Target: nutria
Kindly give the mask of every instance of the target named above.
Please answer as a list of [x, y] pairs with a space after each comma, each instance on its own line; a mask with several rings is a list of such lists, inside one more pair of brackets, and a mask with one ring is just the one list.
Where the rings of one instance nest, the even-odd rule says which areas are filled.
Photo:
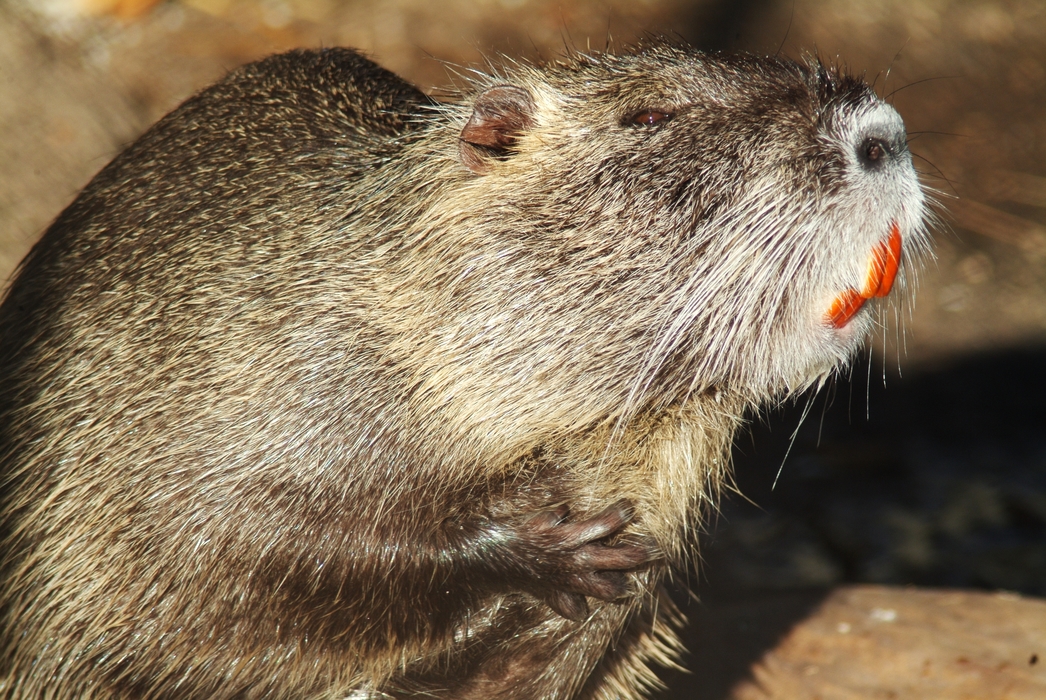
[[351, 50], [296, 51], [241, 68], [176, 109], [103, 169], [51, 226], [23, 263], [0, 311], [0, 453], [3, 467], [0, 673], [7, 698], [639, 698], [658, 683], [650, 665], [674, 663], [678, 617], [660, 582], [687, 554], [689, 537], [726, 476], [731, 437], [747, 411], [822, 382], [858, 349], [894, 279], [911, 277], [909, 258], [925, 245], [922, 198], [899, 115], [860, 80], [814, 61], [705, 54], [656, 42], [625, 55], [574, 55], [546, 65], [512, 64], [473, 81], [454, 102], [438, 103]]

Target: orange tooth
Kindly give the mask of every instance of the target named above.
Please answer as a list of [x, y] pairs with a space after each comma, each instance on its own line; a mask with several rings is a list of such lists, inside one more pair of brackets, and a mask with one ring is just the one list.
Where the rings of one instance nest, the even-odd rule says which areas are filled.
[[861, 308], [866, 300], [857, 290], [849, 289], [836, 298], [828, 312], [827, 317], [835, 328], [843, 328]]
[[862, 307], [866, 300], [875, 297], [885, 297], [891, 290], [899, 268], [902, 246], [902, 241], [899, 228], [896, 222], [891, 225], [891, 233], [888, 240], [877, 245], [872, 254], [865, 284], [862, 290], [849, 289], [835, 298], [826, 316], [835, 328], [843, 328]]
[[879, 297], [885, 297], [890, 292], [898, 271], [902, 245], [898, 224], [894, 223], [891, 228], [891, 234], [888, 241], [881, 243], [874, 249], [862, 295], [866, 298]]

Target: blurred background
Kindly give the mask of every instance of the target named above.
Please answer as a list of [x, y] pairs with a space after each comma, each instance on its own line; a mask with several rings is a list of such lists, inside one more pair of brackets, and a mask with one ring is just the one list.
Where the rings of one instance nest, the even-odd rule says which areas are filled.
[[453, 71], [499, 54], [542, 61], [571, 49], [623, 48], [649, 34], [667, 34], [708, 50], [817, 55], [865, 75], [906, 119], [916, 166], [940, 203], [944, 224], [935, 230], [936, 258], [923, 268], [914, 312], [902, 307], [903, 331], [885, 327], [855, 367], [820, 394], [765, 413], [738, 441], [735, 454], [739, 495], [732, 493], [704, 535], [701, 571], [689, 581], [700, 603], [679, 592], [692, 626], [693, 676], [670, 675], [674, 697], [722, 698], [750, 664], [833, 587], [851, 583], [996, 590], [1046, 597], [1046, 10], [1042, 0], [754, 0], [730, 2], [713, 0], [446, 0], [436, 3], [418, 0], [0, 0], [0, 276], [3, 281], [38, 235], [94, 173], [154, 121], [196, 91], [244, 62], [296, 46], [353, 45], [433, 94], [454, 83]]

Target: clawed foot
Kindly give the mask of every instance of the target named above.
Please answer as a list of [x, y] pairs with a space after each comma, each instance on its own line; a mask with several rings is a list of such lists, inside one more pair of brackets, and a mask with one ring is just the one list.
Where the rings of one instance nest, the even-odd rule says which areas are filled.
[[635, 516], [629, 501], [622, 500], [586, 520], [568, 522], [569, 511], [566, 506], [531, 517], [522, 524], [518, 533], [533, 559], [529, 566], [532, 585], [526, 587], [562, 616], [572, 620], [582, 619], [588, 615], [587, 596], [609, 601], [620, 599], [629, 593], [629, 572], [643, 568], [659, 558], [653, 542], [647, 538], [625, 535], [616, 543], [606, 541], [622, 531]]

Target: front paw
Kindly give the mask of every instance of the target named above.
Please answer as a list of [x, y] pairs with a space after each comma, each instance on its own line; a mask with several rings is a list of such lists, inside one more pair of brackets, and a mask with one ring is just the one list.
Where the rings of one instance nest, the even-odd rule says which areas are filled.
[[652, 539], [633, 535], [624, 535], [612, 544], [609, 539], [621, 533], [635, 515], [628, 500], [621, 500], [592, 517], [578, 521], [569, 521], [569, 512], [566, 506], [532, 516], [520, 524], [517, 534], [526, 558], [524, 562], [530, 582], [523, 587], [538, 597], [563, 617], [573, 620], [583, 619], [588, 613], [586, 595], [612, 602], [629, 594], [629, 572], [644, 568], [661, 557]]

